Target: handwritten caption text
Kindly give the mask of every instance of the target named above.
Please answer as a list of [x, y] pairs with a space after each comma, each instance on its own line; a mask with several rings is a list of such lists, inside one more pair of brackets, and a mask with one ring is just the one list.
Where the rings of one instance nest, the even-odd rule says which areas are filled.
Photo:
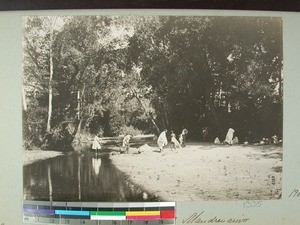
[[300, 197], [300, 190], [296, 188], [295, 187], [291, 193], [290, 192], [289, 198], [295, 198]]
[[244, 223], [250, 220], [249, 218], [244, 218], [243, 216], [240, 218], [222, 218], [217, 216], [211, 217], [211, 218], [204, 215], [204, 211], [200, 212], [202, 213], [194, 213], [187, 218], [182, 221], [183, 224], [202, 223], [216, 224], [217, 223]]

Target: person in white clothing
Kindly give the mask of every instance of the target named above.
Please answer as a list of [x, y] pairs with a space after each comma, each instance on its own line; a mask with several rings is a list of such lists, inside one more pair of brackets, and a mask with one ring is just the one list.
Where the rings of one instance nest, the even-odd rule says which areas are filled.
[[230, 145], [234, 144], [233, 143], [233, 137], [235, 130], [231, 128], [229, 128], [227, 133], [226, 138], [224, 142]]
[[92, 149], [96, 151], [98, 154], [98, 150], [102, 149], [101, 148], [100, 141], [100, 136], [98, 133], [94, 138], [92, 146]]
[[186, 137], [188, 133], [188, 130], [187, 129], [183, 129], [181, 134], [179, 135], [179, 139], [180, 145], [181, 147], [185, 147]]
[[175, 151], [177, 146], [178, 147], [181, 148], [181, 146], [177, 139], [176, 140], [176, 135], [172, 130], [171, 132], [171, 151], [174, 147]]
[[159, 136], [157, 140], [158, 148], [159, 146], [160, 151], [162, 151], [163, 147], [167, 145], [168, 143], [166, 134], [167, 132], [166, 128]]
[[130, 145], [130, 139], [134, 136], [131, 134], [126, 135], [123, 139], [123, 141], [122, 145], [126, 152], [127, 153], [128, 153]]

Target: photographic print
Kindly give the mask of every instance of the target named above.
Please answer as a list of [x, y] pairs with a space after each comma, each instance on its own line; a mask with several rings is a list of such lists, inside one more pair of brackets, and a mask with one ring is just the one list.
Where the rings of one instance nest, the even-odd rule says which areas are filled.
[[23, 128], [23, 198], [27, 200], [109, 202], [256, 200], [282, 199], [283, 115], [283, 49], [282, 18], [276, 17], [215, 16], [96, 16], [24, 16], [22, 20], [23, 51], [22, 90]]

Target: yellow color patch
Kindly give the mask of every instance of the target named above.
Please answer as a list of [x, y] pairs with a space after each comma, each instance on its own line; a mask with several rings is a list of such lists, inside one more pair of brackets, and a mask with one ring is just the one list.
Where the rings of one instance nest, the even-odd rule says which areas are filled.
[[160, 215], [160, 211], [126, 211], [126, 216], [151, 216]]

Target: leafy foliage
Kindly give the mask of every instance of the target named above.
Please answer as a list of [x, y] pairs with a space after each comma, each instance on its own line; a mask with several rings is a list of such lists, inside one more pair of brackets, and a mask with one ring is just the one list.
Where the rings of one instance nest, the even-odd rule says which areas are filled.
[[[282, 21], [277, 18], [233, 17], [137, 17], [71, 16], [57, 18], [53, 31], [54, 39], [50, 44], [50, 32], [48, 28], [50, 17], [26, 17], [23, 22], [24, 38], [24, 57], [23, 80], [27, 107], [24, 106], [24, 138], [27, 142], [27, 148], [44, 144], [47, 134], [45, 129], [47, 120], [49, 87], [50, 81], [53, 91], [52, 137], [60, 137], [62, 143], [70, 142], [84, 132], [95, 133], [101, 132], [105, 136], [118, 135], [131, 130], [136, 133], [156, 133], [165, 128], [173, 129], [178, 134], [183, 127], [188, 128], [190, 137], [200, 139], [202, 127], [209, 127], [211, 139], [218, 135], [221, 139], [229, 127], [234, 127], [240, 139], [258, 138], [282, 134]], [[50, 48], [53, 54], [53, 81], [49, 80]]]

